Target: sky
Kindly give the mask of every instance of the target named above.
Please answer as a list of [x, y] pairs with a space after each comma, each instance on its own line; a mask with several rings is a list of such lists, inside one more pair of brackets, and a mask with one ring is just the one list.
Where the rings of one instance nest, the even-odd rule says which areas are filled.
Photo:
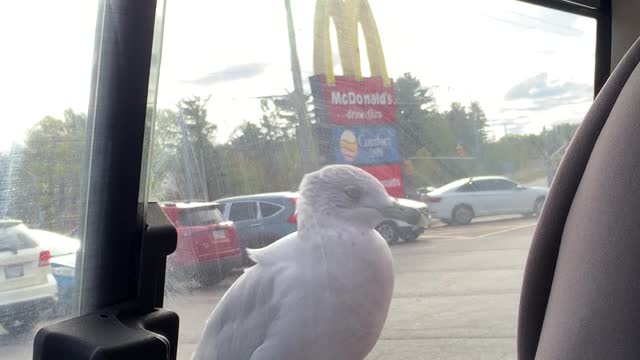
[[[490, 124], [490, 137], [497, 139], [507, 133], [532, 133], [557, 123], [581, 121], [592, 100], [596, 24], [594, 20], [539, 7], [513, 0], [369, 0], [377, 23], [390, 76], [395, 78], [409, 72], [418, 77], [423, 85], [432, 88], [440, 110], [446, 110], [452, 101], [464, 103], [478, 101], [485, 110]], [[208, 119], [218, 126], [217, 142], [225, 142], [235, 128], [245, 121], [257, 121], [261, 114], [258, 97], [285, 94], [293, 88], [284, 4], [283, 0], [168, 0], [166, 8], [158, 107], [173, 109], [181, 98], [193, 96], [211, 96]], [[49, 115], [61, 118], [65, 108], [87, 113], [93, 53], [97, 2], [86, 0], [64, 0], [56, 2], [33, 0], [0, 4], [0, 45], [3, 49], [0, 64], [0, 93], [2, 117], [0, 121], [0, 151], [5, 151], [14, 143], [22, 142], [29, 128], [42, 118]], [[308, 77], [312, 75], [314, 0], [291, 0], [304, 86], [308, 90]], [[368, 67], [365, 57], [362, 63], [366, 76]], [[336, 74], [342, 73], [336, 63]]]

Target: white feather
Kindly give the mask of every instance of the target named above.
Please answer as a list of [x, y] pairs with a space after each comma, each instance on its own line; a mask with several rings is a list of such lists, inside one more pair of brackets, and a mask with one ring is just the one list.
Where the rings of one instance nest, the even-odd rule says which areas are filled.
[[380, 235], [370, 227], [332, 219], [327, 223], [322, 214], [299, 214], [298, 218], [309, 219], [299, 232], [291, 234], [265, 248], [248, 252], [256, 264], [242, 275], [222, 298], [208, 320], [200, 343], [194, 355], [195, 360], [329, 360], [362, 360], [371, 350], [379, 337], [386, 319], [393, 289], [393, 265], [390, 250]]

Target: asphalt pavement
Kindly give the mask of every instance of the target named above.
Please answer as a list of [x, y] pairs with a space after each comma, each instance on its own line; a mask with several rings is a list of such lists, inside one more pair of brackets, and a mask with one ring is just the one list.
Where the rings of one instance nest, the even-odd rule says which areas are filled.
[[[463, 227], [450, 227], [438, 224], [413, 243], [400, 243], [391, 247], [395, 262], [396, 279], [394, 293], [389, 315], [381, 338], [367, 359], [465, 359], [516, 359], [516, 316], [524, 265], [536, 219], [516, 217], [502, 217], [482, 220]], [[181, 319], [179, 359], [188, 360], [198, 341], [208, 315], [235, 277], [231, 276], [214, 289], [170, 296], [165, 305], [179, 312]]]
[[[380, 340], [367, 359], [428, 359], [459, 360], [480, 359], [516, 359], [516, 319], [522, 276], [528, 249], [535, 225], [535, 218], [503, 217], [476, 221], [468, 226], [450, 227], [437, 223], [414, 243], [400, 243], [392, 246], [396, 276], [394, 294], [388, 318]], [[207, 317], [217, 302], [237, 277], [237, 273], [228, 277], [219, 285], [206, 289], [192, 289], [189, 285], [167, 295], [165, 306], [180, 314], [179, 360], [188, 360], [198, 342]], [[32, 335], [16, 339], [0, 332], [0, 359], [31, 359]]]

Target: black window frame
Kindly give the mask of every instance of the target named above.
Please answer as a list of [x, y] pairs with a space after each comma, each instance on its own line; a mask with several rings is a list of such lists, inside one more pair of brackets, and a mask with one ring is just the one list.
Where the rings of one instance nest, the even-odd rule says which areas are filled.
[[86, 206], [81, 222], [82, 249], [77, 258], [76, 268], [80, 270], [75, 280], [79, 298], [73, 313], [86, 313], [136, 299], [139, 279], [131, 274], [137, 273], [140, 266], [146, 207], [144, 191], [145, 150], [149, 149], [150, 133], [147, 122], [150, 78], [157, 64], [152, 61], [152, 52], [154, 45], [154, 31], [158, 25], [156, 21], [156, 12], [158, 4], [157, 0], [102, 0], [99, 4], [97, 16], [90, 100], [87, 129], [87, 145], [85, 152], [82, 198]]

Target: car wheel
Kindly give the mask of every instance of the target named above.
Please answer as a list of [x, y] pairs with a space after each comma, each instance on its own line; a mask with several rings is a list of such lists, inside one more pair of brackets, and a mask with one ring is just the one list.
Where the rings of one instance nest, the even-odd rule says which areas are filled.
[[5, 319], [3, 319], [1, 323], [5, 330], [14, 336], [21, 335], [28, 333], [35, 327], [36, 321], [35, 317], [30, 317], [27, 315], [15, 315]]
[[377, 226], [376, 229], [380, 235], [384, 238], [387, 243], [391, 244], [397, 242], [399, 236], [397, 227], [394, 222], [386, 221]]
[[453, 209], [452, 216], [452, 223], [456, 225], [465, 225], [469, 224], [472, 220], [474, 216], [474, 212], [472, 208], [466, 205], [460, 205]]
[[537, 216], [536, 217], [540, 216], [540, 215], [542, 211], [545, 199], [543, 198], [539, 198], [535, 201], [533, 211], [533, 216]]

